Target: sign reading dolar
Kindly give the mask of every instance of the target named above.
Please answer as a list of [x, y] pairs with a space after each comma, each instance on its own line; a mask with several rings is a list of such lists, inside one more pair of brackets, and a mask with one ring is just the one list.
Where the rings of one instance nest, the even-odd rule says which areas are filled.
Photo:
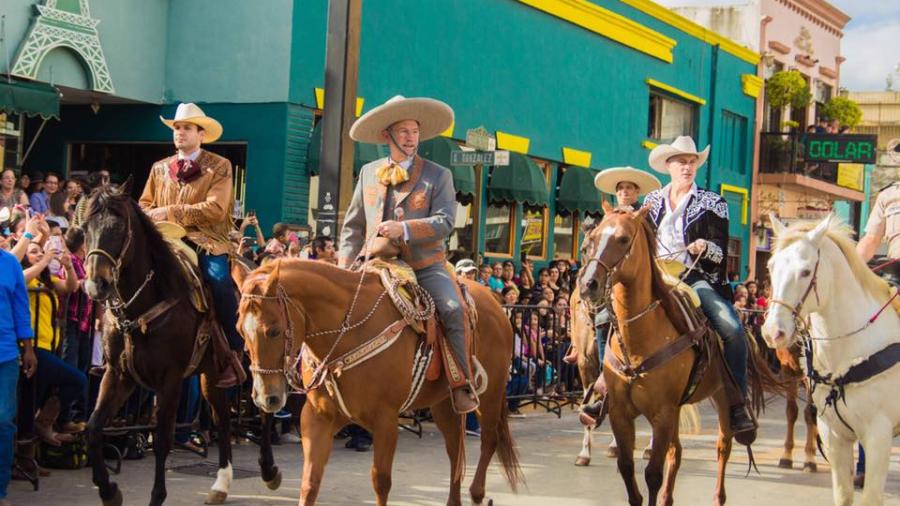
[[877, 154], [876, 149], [877, 139], [875, 135], [858, 135], [854, 134], [842, 135], [821, 135], [811, 134], [806, 137], [806, 161], [817, 162], [844, 162], [868, 164], [875, 163]]

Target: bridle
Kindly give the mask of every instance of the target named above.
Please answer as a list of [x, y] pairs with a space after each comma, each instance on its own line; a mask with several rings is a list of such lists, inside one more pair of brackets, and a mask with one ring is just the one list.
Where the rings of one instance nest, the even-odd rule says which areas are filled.
[[294, 356], [293, 349], [295, 325], [290, 312], [289, 304], [296, 310], [303, 311], [289, 299], [283, 286], [279, 283], [276, 288], [276, 294], [272, 296], [257, 294], [240, 293], [242, 299], [262, 301], [267, 300], [276, 300], [279, 306], [280, 324], [282, 331], [281, 336], [284, 340], [284, 346], [282, 368], [262, 368], [251, 364], [249, 368], [252, 373], [264, 375], [284, 375], [289, 384], [298, 390], [302, 390], [302, 382], [298, 376], [295, 365], [299, 358], [299, 352]]
[[92, 255], [98, 255], [104, 258], [110, 262], [112, 266], [112, 286], [114, 294], [102, 300], [108, 302], [108, 306], [120, 320], [124, 319], [124, 311], [130, 307], [146, 287], [155, 275], [155, 271], [151, 269], [142, 283], [132, 296], [126, 302], [120, 291], [119, 286], [120, 277], [124, 259], [130, 248], [132, 240], [132, 227], [130, 215], [126, 214], [126, 238], [118, 257], [115, 257], [105, 250], [101, 248], [95, 248], [87, 252], [85, 260], [89, 259]]
[[815, 294], [817, 306], [820, 302], [817, 286], [817, 281], [818, 269], [820, 264], [821, 254], [821, 250], [817, 249], [817, 257], [811, 277], [809, 285], [797, 304], [794, 306], [780, 299], [773, 298], [769, 301], [774, 305], [781, 305], [790, 311], [796, 327], [804, 339], [809, 338], [809, 330], [804, 319], [802, 317], [802, 308], [811, 292]]
[[[588, 267], [595, 263], [602, 267], [606, 273], [606, 279], [603, 302], [597, 306], [590, 305], [590, 309], [596, 309], [608, 306], [612, 284], [612, 279], [614, 275], [619, 269], [624, 261], [630, 256], [633, 245], [638, 233], [637, 230], [630, 238], [630, 240], [621, 257], [610, 265], [605, 262], [601, 257], [603, 252], [598, 248], [594, 255], [586, 262], [579, 280], [583, 282], [589, 271]], [[594, 273], [592, 271], [591, 279]], [[598, 224], [597, 228], [601, 227]]]

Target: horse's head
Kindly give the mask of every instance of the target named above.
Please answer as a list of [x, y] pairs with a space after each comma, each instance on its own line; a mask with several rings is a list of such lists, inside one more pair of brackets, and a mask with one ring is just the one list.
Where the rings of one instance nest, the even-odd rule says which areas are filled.
[[238, 329], [244, 338], [251, 361], [251, 372], [253, 379], [253, 401], [263, 411], [273, 413], [283, 408], [289, 391], [288, 376], [296, 371], [292, 358], [297, 356], [303, 339], [303, 327], [295, 328], [294, 319], [303, 317], [294, 311], [297, 307], [290, 301], [279, 280], [280, 261], [276, 260], [273, 268], [265, 266], [250, 274], [242, 285], [239, 312]]
[[603, 206], [605, 215], [603, 220], [587, 234], [581, 248], [583, 267], [578, 279], [579, 293], [582, 299], [594, 305], [604, 304], [608, 295], [607, 287], [616, 282], [619, 276], [629, 273], [628, 259], [637, 238], [640, 234], [647, 208], [634, 212], [625, 208], [613, 209], [611, 205], [604, 201]]
[[85, 233], [85, 247], [88, 252], [85, 261], [86, 274], [85, 291], [93, 300], [105, 300], [114, 295], [121, 267], [127, 264], [134, 255], [134, 248], [130, 248], [132, 228], [131, 222], [134, 211], [130, 200], [131, 178], [120, 186], [105, 185], [93, 191], [89, 198], [86, 217], [83, 226]]
[[791, 231], [774, 216], [770, 216], [779, 244], [791, 233], [793, 240], [777, 249], [768, 262], [772, 289], [768, 312], [761, 333], [771, 348], [786, 348], [795, 342], [797, 338], [796, 321], [819, 309], [821, 303], [819, 297], [823, 277], [822, 272], [826, 267], [822, 261], [821, 246], [830, 226], [831, 216], [826, 218], [812, 229], [802, 233]]

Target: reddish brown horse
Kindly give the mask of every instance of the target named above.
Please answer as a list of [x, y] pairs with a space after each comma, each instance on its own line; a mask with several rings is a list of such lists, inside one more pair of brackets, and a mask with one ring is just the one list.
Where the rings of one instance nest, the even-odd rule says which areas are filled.
[[[373, 433], [374, 459], [371, 475], [378, 505], [386, 505], [391, 485], [391, 468], [398, 438], [397, 417], [413, 387], [414, 360], [421, 338], [404, 323], [402, 315], [391, 302], [377, 275], [347, 271], [319, 262], [295, 260], [278, 260], [255, 271], [243, 282], [239, 326], [246, 340], [252, 363], [255, 402], [263, 411], [274, 412], [283, 407], [297, 359], [340, 357], [386, 331], [399, 337], [371, 359], [360, 360], [356, 368], [342, 362], [343, 371], [329, 376], [328, 386], [310, 391], [301, 415], [304, 460], [300, 504], [315, 503], [337, 430], [353, 420]], [[512, 490], [523, 479], [507, 422], [506, 383], [511, 360], [513, 334], [508, 318], [487, 289], [473, 282], [466, 282], [478, 310], [474, 352], [486, 374], [488, 383], [478, 413], [482, 429], [480, 458], [470, 491], [473, 501], [480, 505], [485, 495], [486, 470], [496, 451]], [[464, 465], [463, 418], [452, 411], [447, 381], [443, 379], [425, 382], [410, 409], [430, 407], [434, 419], [444, 438], [451, 465], [451, 487], [447, 504], [461, 505], [460, 488]], [[315, 384], [310, 367], [304, 361], [303, 380], [305, 385]], [[304, 345], [307, 351], [299, 358]]]
[[815, 410], [808, 392], [806, 376], [800, 365], [800, 351], [799, 346], [793, 346], [789, 348], [774, 350], [776, 354], [781, 367], [780, 373], [784, 381], [786, 389], [786, 408], [787, 430], [782, 455], [778, 463], [778, 468], [793, 469], [794, 429], [799, 413], [798, 399], [801, 387], [806, 394], [806, 406], [803, 412], [806, 429], [806, 439], [804, 449], [804, 457], [803, 472], [817, 472], [816, 453], [816, 442], [818, 433]]
[[[609, 392], [609, 419], [619, 448], [618, 467], [623, 478], [631, 505], [641, 505], [642, 499], [634, 474], [635, 417], [642, 415], [651, 422], [653, 437], [652, 451], [645, 472], [650, 504], [672, 504], [675, 481], [681, 458], [678, 421], [683, 398], [688, 395], [685, 403], [694, 403], [710, 397], [717, 408], [719, 423], [717, 450], [718, 472], [714, 502], [721, 505], [726, 499], [724, 484], [725, 470], [732, 446], [729, 407], [733, 402], [723, 386], [724, 363], [718, 352], [712, 351], [708, 368], [694, 391], [687, 392], [689, 379], [697, 355], [692, 346], [678, 346], [685, 339], [691, 339], [693, 325], [679, 307], [656, 265], [654, 255], [656, 243], [654, 232], [645, 218], [646, 208], [636, 212], [613, 208], [605, 204], [605, 218], [592, 232], [587, 241], [586, 261], [579, 282], [582, 298], [596, 306], [608, 304], [617, 322], [617, 334], [610, 338], [609, 349], [605, 356], [603, 372]], [[750, 382], [758, 382], [760, 371], [751, 371]], [[663, 476], [664, 458], [667, 465]], [[752, 386], [758, 391], [759, 383]], [[677, 350], [667, 354], [659, 352]], [[636, 372], [629, 374], [622, 369]]]

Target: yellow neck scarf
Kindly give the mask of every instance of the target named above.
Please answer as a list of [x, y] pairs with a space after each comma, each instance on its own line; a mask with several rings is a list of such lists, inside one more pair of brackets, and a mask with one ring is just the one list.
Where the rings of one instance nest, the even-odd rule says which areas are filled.
[[390, 163], [376, 170], [376, 176], [381, 183], [389, 186], [393, 185], [395, 186], [401, 184], [409, 179], [408, 171], [399, 164], [389, 160]]

